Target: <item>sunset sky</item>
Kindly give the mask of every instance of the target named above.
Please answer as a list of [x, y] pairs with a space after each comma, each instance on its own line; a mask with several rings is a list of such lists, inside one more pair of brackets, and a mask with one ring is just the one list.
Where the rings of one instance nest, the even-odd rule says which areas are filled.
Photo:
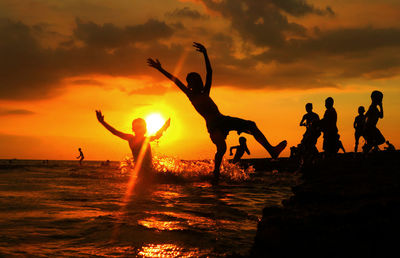
[[[106, 121], [119, 130], [130, 133], [132, 119], [159, 112], [165, 119], [171, 117], [171, 126], [158, 143], [153, 145], [153, 151], [185, 159], [212, 158], [216, 149], [209, 139], [204, 120], [196, 112], [184, 94], [158, 72], [146, 65], [147, 57], [158, 58], [165, 69], [176, 75], [184, 81], [188, 72], [196, 71], [205, 76], [204, 57], [192, 47], [192, 41], [201, 42], [207, 47], [213, 69], [213, 85], [210, 94], [223, 114], [253, 120], [273, 145], [287, 139], [288, 147], [282, 155], [289, 155], [289, 147], [299, 143], [305, 130], [299, 123], [305, 111], [305, 103], [312, 102], [316, 113], [323, 117], [325, 97], [334, 97], [337, 112], [339, 133], [346, 149], [352, 152], [354, 144], [353, 122], [360, 104], [368, 109], [372, 90], [381, 90], [384, 94], [384, 118], [378, 122], [378, 127], [386, 138], [399, 148], [400, 108], [400, 1], [396, 0], [140, 0], [0, 0], [0, 158], [49, 159], [75, 159], [80, 146], [88, 160], [122, 160], [130, 151], [127, 143], [112, 135], [96, 121], [95, 109], [102, 110]], [[248, 145], [253, 157], [270, 157], [249, 134]], [[238, 144], [237, 132], [231, 132], [227, 140], [229, 146]], [[321, 151], [322, 136], [318, 146]]]

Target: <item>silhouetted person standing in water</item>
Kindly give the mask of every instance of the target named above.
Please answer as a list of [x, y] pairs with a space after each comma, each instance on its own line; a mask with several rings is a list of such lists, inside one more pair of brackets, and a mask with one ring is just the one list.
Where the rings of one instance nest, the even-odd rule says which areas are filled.
[[355, 145], [354, 152], [357, 153], [359, 142], [360, 137], [363, 136], [364, 129], [365, 125], [365, 114], [364, 116], [365, 109], [362, 105], [358, 108], [358, 112], [359, 114], [355, 119], [353, 126], [355, 129]]
[[326, 109], [323, 119], [321, 121], [321, 126], [322, 128], [324, 141], [323, 142], [323, 149], [325, 152], [326, 157], [333, 156], [337, 153], [338, 138], [337, 119], [337, 115], [336, 111], [333, 107], [334, 101], [332, 97], [328, 97], [325, 101], [325, 105]]
[[379, 119], [383, 119], [383, 106], [382, 104], [383, 96], [382, 92], [378, 91], [372, 91], [371, 98], [372, 102], [366, 114], [365, 127], [364, 136], [366, 143], [363, 148], [364, 152], [367, 153], [371, 150], [371, 148], [379, 149], [379, 145], [385, 143], [385, 139], [384, 137], [376, 126]]
[[243, 156], [245, 152], [249, 155], [251, 155], [246, 143], [247, 141], [248, 140], [244, 137], [240, 137], [239, 140], [239, 144], [241, 145], [236, 146], [232, 146], [230, 149], [230, 155], [233, 155], [232, 150], [235, 149], [236, 149], [236, 152], [232, 161], [232, 163], [236, 163], [240, 161], [241, 157]]
[[217, 149], [215, 156], [215, 164], [213, 172], [216, 180], [218, 180], [220, 173], [220, 167], [222, 160], [227, 148], [225, 140], [230, 131], [236, 130], [239, 134], [243, 132], [253, 135], [256, 140], [268, 151], [272, 158], [277, 158], [281, 152], [286, 146], [286, 141], [283, 141], [276, 146], [272, 146], [253, 121], [246, 120], [234, 117], [226, 116], [221, 114], [217, 106], [211, 98], [210, 96], [210, 92], [212, 80], [212, 71], [206, 48], [201, 44], [194, 42], [194, 47], [204, 55], [207, 71], [205, 84], [204, 85], [200, 74], [193, 72], [188, 74], [186, 78], [187, 86], [186, 86], [177, 78], [162, 68], [161, 64], [156, 58], [156, 61], [150, 58], [148, 60], [148, 65], [158, 70], [177, 85], [188, 98], [198, 113], [205, 119], [207, 128], [212, 142], [216, 145]]
[[82, 165], [82, 161], [84, 160], [84, 155], [80, 147], [78, 150], [80, 154], [79, 155], [79, 156], [75, 158], [78, 159], [79, 159], [79, 164]]
[[121, 132], [117, 130], [110, 125], [104, 121], [104, 115], [102, 115], [101, 111], [97, 109], [96, 115], [99, 122], [108, 130], [113, 134], [117, 136], [122, 139], [127, 141], [131, 150], [133, 158], [135, 162], [135, 166], [138, 165], [139, 154], [143, 148], [143, 155], [141, 163], [141, 167], [137, 176], [140, 180], [147, 179], [151, 179], [152, 175], [152, 156], [150, 142], [157, 140], [161, 137], [164, 131], [169, 127], [170, 123], [170, 119], [168, 119], [160, 130], [153, 136], [149, 137], [145, 136], [147, 129], [145, 120], [141, 118], [134, 119], [132, 123], [132, 130], [134, 135]]

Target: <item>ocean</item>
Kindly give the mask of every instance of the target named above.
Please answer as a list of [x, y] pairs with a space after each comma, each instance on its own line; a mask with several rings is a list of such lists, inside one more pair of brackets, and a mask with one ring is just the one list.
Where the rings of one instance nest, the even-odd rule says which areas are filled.
[[220, 185], [212, 185], [209, 181], [212, 161], [181, 161], [177, 159], [165, 157], [159, 157], [154, 159], [157, 172], [157, 182], [141, 187], [140, 191], [129, 191], [128, 186], [133, 174], [128, 160], [106, 163], [98, 161], [84, 161], [81, 167], [77, 161], [0, 160], [0, 256], [45, 257], [219, 257], [230, 255], [247, 255], [252, 245], [257, 227], [257, 223], [265, 206], [280, 206], [282, 200], [291, 197], [291, 187], [299, 179], [292, 174], [281, 171], [277, 172], [246, 170], [225, 162]]

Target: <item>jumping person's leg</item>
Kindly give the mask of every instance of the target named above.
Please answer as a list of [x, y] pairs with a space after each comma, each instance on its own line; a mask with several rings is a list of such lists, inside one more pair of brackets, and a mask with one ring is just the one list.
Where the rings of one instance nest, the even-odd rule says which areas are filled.
[[286, 140], [285, 140], [281, 142], [277, 145], [276, 146], [272, 146], [268, 141], [264, 135], [258, 128], [255, 122], [238, 118], [231, 117], [227, 117], [227, 120], [229, 120], [229, 129], [238, 131], [238, 133], [245, 132], [249, 134], [253, 135], [254, 138], [266, 149], [273, 159], [276, 159], [286, 146], [287, 144]]
[[216, 145], [217, 149], [217, 153], [216, 151], [214, 162], [215, 160], [214, 171], [213, 171], [215, 179], [218, 179], [220, 174], [220, 168], [222, 160], [227, 148], [225, 140], [225, 136], [222, 132], [218, 131], [216, 131], [211, 133], [210, 134], [210, 135], [212, 142]]

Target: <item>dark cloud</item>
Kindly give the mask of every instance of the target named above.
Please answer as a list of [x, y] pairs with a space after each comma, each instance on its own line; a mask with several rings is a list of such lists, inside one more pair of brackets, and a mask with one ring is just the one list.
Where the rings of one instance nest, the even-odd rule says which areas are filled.
[[324, 9], [317, 8], [303, 0], [284, 0], [286, 1], [278, 0], [271, 0], [269, 1], [263, 1], [265, 2], [269, 2], [276, 6], [275, 7], [279, 8], [289, 14], [298, 17], [303, 16], [309, 14], [324, 15], [328, 15], [332, 16], [335, 15], [334, 11], [328, 6]]
[[188, 7], [183, 7], [185, 8], [178, 8], [173, 11], [165, 13], [167, 17], [180, 18], [188, 18], [196, 20], [196, 19], [203, 20], [205, 19], [209, 19], [209, 16], [204, 14], [202, 14], [196, 10], [193, 10]]
[[29, 110], [23, 109], [11, 109], [1, 108], [0, 106], [0, 116], [17, 115], [31, 115], [36, 113], [34, 112]]
[[[173, 30], [164, 23], [154, 20], [150, 20], [143, 24], [121, 28], [111, 25], [97, 25], [91, 22], [85, 23], [77, 20], [76, 29], [72, 39], [68, 42], [63, 42], [55, 48], [44, 47], [39, 42], [35, 34], [37, 29], [19, 22], [8, 20], [0, 20], [0, 79], [0, 99], [33, 99], [48, 98], [60, 93], [62, 88], [63, 79], [74, 76], [102, 74], [113, 76], [125, 76], [145, 74], [148, 70], [145, 59], [152, 54], [174, 60], [181, 53], [182, 47], [175, 45], [168, 47], [158, 42], [158, 39], [169, 38]], [[146, 46], [137, 46], [126, 43], [143, 42], [148, 41]], [[84, 41], [84, 45], [76, 45], [76, 40]]]
[[102, 25], [99, 25], [92, 22], [84, 22], [80, 19], [76, 19], [76, 27], [74, 31], [74, 36], [78, 39], [93, 47], [114, 48], [126, 45], [131, 43], [151, 41], [170, 37], [173, 33], [173, 29], [164, 22], [152, 19], [148, 20], [146, 23], [133, 26], [127, 26], [123, 28], [118, 27], [111, 23], [106, 23]]
[[58, 80], [58, 75], [53, 72], [54, 60], [52, 51], [44, 49], [35, 38], [32, 32], [32, 28], [20, 22], [15, 22], [8, 20], [0, 20], [0, 99], [12, 99], [29, 98], [33, 96], [40, 97], [48, 97], [50, 94], [46, 86]]
[[290, 35], [300, 37], [305, 36], [306, 28], [300, 24], [289, 21], [286, 15], [289, 14], [293, 16], [304, 16], [310, 14], [322, 15], [333, 14], [333, 11], [328, 7], [324, 10], [316, 8], [305, 1], [301, 0], [291, 0], [287, 1], [273, 0], [267, 0], [263, 1], [255, 0], [228, 0], [222, 1], [202, 0], [206, 7], [215, 12], [219, 13], [224, 17], [231, 21], [232, 28], [238, 32], [243, 39], [250, 41], [259, 46], [279, 46], [285, 42], [286, 35]]
[[[176, 67], [183, 60], [179, 75], [184, 83], [185, 72], [197, 71], [204, 75], [204, 62], [200, 53], [193, 51], [187, 52], [190, 42], [200, 40], [207, 46], [214, 72], [213, 79], [213, 87], [224, 85], [248, 89], [273, 88], [298, 88], [337, 87], [346, 79], [363, 77], [368, 79], [387, 78], [397, 75], [400, 69], [400, 29], [367, 27], [359, 28], [341, 28], [326, 30], [315, 28], [308, 28], [301, 24], [301, 18], [292, 23], [290, 17], [301, 17], [309, 15], [317, 15], [326, 16], [328, 20], [334, 13], [329, 7], [319, 8], [301, 0], [290, 0], [286, 1], [270, 0], [261, 1], [255, 0], [227, 0], [223, 1], [201, 0], [208, 9], [230, 21], [230, 28], [218, 32], [218, 27], [213, 28], [205, 27], [197, 15], [204, 15], [190, 8], [177, 9], [167, 14], [174, 23], [167, 23], [152, 18], [142, 24], [120, 26], [110, 23], [101, 24], [77, 19], [73, 33], [63, 37], [64, 41], [50, 48], [41, 44], [43, 37], [47, 38], [54, 34], [54, 27], [47, 24], [38, 24], [31, 26], [16, 21], [0, 20], [0, 99], [29, 99], [48, 98], [60, 93], [67, 78], [94, 78], [98, 75], [138, 78], [144, 75], [153, 77], [155, 81], [166, 80], [164, 76], [146, 65], [146, 59], [150, 57], [159, 58], [165, 68], [175, 74]], [[145, 88], [131, 90], [119, 88], [129, 94], [164, 94], [169, 89], [156, 85], [152, 80]], [[89, 80], [76, 80], [68, 83], [75, 85], [91, 85], [108, 87], [100, 81]], [[198, 20], [183, 24], [181, 20], [183, 17]]]

